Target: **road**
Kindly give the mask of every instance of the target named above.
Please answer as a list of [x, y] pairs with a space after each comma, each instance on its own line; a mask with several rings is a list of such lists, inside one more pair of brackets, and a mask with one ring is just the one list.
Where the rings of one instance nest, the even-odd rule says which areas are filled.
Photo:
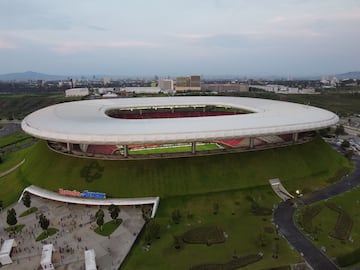
[[[7, 123], [5, 124], [4, 124], [3, 128], [0, 128], [0, 137], [3, 137], [11, 134], [12, 133], [16, 132], [16, 131], [20, 130], [20, 124], [16, 123]], [[0, 126], [2, 123], [3, 122], [0, 122]]]
[[280, 203], [278, 207], [275, 209], [274, 216], [274, 222], [279, 228], [280, 232], [288, 241], [304, 258], [311, 267], [315, 270], [325, 270], [339, 269], [338, 266], [323, 253], [309, 240], [305, 237], [299, 229], [295, 226], [293, 218], [296, 209], [295, 205], [305, 205], [320, 201], [340, 194], [350, 190], [359, 185], [360, 185], [360, 156], [354, 156], [353, 160], [356, 167], [352, 173], [347, 176], [341, 181], [322, 189], [299, 198]]

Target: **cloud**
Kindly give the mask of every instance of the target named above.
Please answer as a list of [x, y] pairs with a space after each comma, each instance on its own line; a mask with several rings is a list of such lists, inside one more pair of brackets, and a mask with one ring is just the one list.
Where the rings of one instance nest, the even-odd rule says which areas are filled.
[[0, 40], [0, 49], [14, 49], [19, 47], [15, 44], [11, 42], [7, 41]]
[[103, 27], [95, 25], [88, 25], [88, 28], [92, 30], [101, 31], [106, 31], [107, 29]]
[[123, 41], [107, 42], [103, 42], [71, 41], [66, 42], [61, 42], [57, 43], [52, 46], [52, 50], [59, 53], [64, 54], [70, 54], [85, 51], [91, 51], [97, 49], [106, 48], [110, 49], [111, 48], [148, 48], [152, 49], [161, 47], [160, 44], [142, 41]]

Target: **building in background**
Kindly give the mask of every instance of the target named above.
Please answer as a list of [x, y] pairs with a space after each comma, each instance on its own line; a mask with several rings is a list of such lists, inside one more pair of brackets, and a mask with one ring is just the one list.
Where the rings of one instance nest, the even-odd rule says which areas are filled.
[[163, 91], [170, 91], [174, 90], [174, 81], [170, 79], [162, 79], [158, 80], [158, 87]]
[[221, 93], [234, 92], [248, 92], [249, 90], [249, 85], [246, 83], [227, 83], [223, 84], [219, 83], [214, 83], [212, 84], [203, 84], [202, 86], [204, 90]]
[[65, 91], [65, 97], [68, 97], [85, 96], [89, 95], [89, 89], [87, 88], [74, 88], [66, 90]]
[[191, 76], [181, 77], [177, 77], [176, 80], [176, 85], [175, 90], [178, 91], [200, 91], [201, 89], [201, 77], [198, 75], [193, 75]]
[[111, 79], [109, 77], [105, 77], [104, 76], [103, 81], [104, 86], [109, 85], [111, 83]]

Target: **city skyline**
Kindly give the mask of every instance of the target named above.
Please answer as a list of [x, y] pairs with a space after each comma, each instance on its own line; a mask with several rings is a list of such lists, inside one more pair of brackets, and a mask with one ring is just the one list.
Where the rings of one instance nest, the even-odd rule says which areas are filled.
[[111, 1], [104, 2], [79, 0], [75, 2], [66, 0], [57, 5], [53, 2], [42, 0], [27, 1], [23, 0], [2, 1], [0, 5], [0, 58], [5, 65], [1, 65], [0, 74], [30, 70], [44, 73], [68, 75], [72, 74], [147, 75], [174, 76], [184, 74], [227, 75], [266, 75], [299, 76], [331, 74], [360, 70], [356, 56], [359, 52], [360, 38], [355, 32], [360, 26], [360, 2], [355, 0], [335, 1], [302, 1], [296, 0], [258, 1], [254, 3], [247, 1], [204, 1], [144, 1], [140, 0], [123, 2]]

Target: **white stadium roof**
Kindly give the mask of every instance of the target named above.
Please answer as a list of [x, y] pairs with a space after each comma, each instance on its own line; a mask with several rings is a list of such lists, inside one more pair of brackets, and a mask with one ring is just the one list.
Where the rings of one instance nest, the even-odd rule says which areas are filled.
[[[339, 119], [337, 115], [329, 111], [306, 105], [264, 99], [231, 97], [208, 97], [193, 96], [187, 97], [135, 98], [91, 100], [63, 103], [41, 109], [27, 116], [22, 122], [22, 130], [36, 137], [48, 140], [86, 144], [134, 144], [203, 141], [218, 139], [247, 137], [291, 133], [320, 129], [336, 124]], [[205, 117], [146, 119], [119, 119], [110, 117], [105, 114], [108, 109], [124, 108], [170, 107], [196, 106], [212, 105], [245, 109], [255, 113]]]

